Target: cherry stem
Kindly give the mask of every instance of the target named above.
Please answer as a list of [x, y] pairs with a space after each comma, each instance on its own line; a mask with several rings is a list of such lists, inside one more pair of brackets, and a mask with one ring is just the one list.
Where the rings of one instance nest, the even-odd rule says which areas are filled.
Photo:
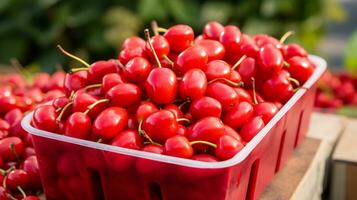
[[70, 102], [66, 104], [62, 109], [56, 120], [56, 121], [58, 124], [61, 120], [66, 110], [72, 105], [73, 105], [73, 102]]
[[5, 188], [6, 190], [7, 186], [6, 183], [7, 179], [7, 175], [6, 177], [5, 175], [2, 183], [3, 188]]
[[159, 35], [158, 29], [158, 25], [156, 21], [154, 19], [151, 23], [151, 27], [154, 33], [154, 35]]
[[75, 91], [73, 90], [72, 90], [69, 96], [69, 99], [73, 99], [74, 95], [75, 95]]
[[294, 34], [295, 34], [294, 31], [290, 31], [286, 32], [282, 37], [281, 36], [280, 43], [284, 43], [288, 37], [289, 37]]
[[17, 186], [17, 188], [23, 197], [24, 198], [28, 197], [27, 196], [23, 189], [19, 186]]
[[296, 92], [301, 89], [309, 90], [309, 88], [305, 87], [298, 87], [294, 89], [293, 92]]
[[154, 56], [156, 61], [159, 68], [162, 68], [160, 61], [151, 42], [150, 33], [148, 29], [145, 29], [144, 32], [146, 38], [148, 42], [150, 48]]
[[81, 71], [88, 71], [88, 68], [74, 68], [70, 70], [70, 73], [73, 73]]
[[75, 56], [72, 54], [68, 52], [61, 47], [61, 45], [57, 45], [57, 48], [64, 54], [77, 61], [81, 63], [87, 67], [87, 68], [91, 66], [90, 65], [82, 59], [76, 56]]
[[97, 88], [102, 86], [102, 84], [91, 84], [93, 85], [89, 85], [84, 88], [83, 87], [84, 91], [88, 91], [90, 89]]
[[10, 149], [12, 153], [17, 161], [20, 161], [19, 156], [18, 156], [16, 151], [15, 148], [15, 144], [13, 143], [10, 144]]
[[184, 105], [187, 105], [185, 104], [192, 102], [188, 99], [186, 100], [179, 105], [178, 108], [181, 110]]
[[87, 109], [82, 113], [87, 114], [89, 114], [87, 113], [93, 109], [93, 108], [99, 104], [103, 103], [110, 102], [110, 99], [101, 99], [97, 101], [88, 106]]
[[157, 144], [159, 143], [155, 143], [147, 134], [142, 128], [142, 126], [143, 120], [140, 120], [139, 123], [138, 127], [138, 131], [139, 135], [143, 137], [148, 140], [150, 144]]
[[165, 55], [163, 57], [168, 63], [169, 61], [169, 64], [173, 67], [174, 66], [174, 62], [168, 57]]
[[1, 175], [5, 175], [6, 173], [6, 171], [5, 170], [0, 168], [0, 173]]
[[300, 86], [300, 83], [297, 79], [290, 77], [289, 76], [288, 80], [293, 83], [298, 87]]
[[284, 67], [285, 67], [289, 68], [290, 66], [290, 65], [287, 61], [283, 61], [283, 63]]
[[255, 105], [258, 104], [256, 92], [255, 79], [254, 77], [251, 77], [252, 83], [253, 97], [253, 102]]
[[191, 146], [197, 144], [204, 144], [210, 146], [214, 148], [217, 148], [217, 145], [213, 143], [206, 141], [196, 140], [198, 141], [191, 141], [190, 144]]
[[185, 122], [189, 124], [190, 123], [192, 122], [188, 119], [186, 118], [177, 118], [176, 121], [179, 122]]
[[248, 58], [246, 57], [248, 56], [244, 55], [242, 56], [241, 56], [239, 60], [232, 66], [233, 71], [234, 70], [242, 63], [245, 58]]
[[231, 85], [235, 87], [241, 87], [245, 84], [242, 82], [238, 82], [240, 83], [234, 82], [226, 78], [216, 78], [212, 80], [207, 83], [210, 84], [217, 81], [222, 80]]

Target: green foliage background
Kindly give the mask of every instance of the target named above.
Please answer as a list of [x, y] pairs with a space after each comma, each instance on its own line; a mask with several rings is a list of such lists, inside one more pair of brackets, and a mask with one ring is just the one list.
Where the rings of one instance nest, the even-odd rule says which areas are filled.
[[148, 26], [151, 20], [157, 20], [161, 26], [166, 27], [173, 24], [182, 23], [191, 25], [196, 32], [200, 32], [205, 22], [212, 20], [216, 20], [224, 24], [237, 24], [245, 31], [252, 34], [257, 33], [267, 33], [279, 37], [288, 30], [293, 30], [298, 34], [290, 40], [297, 40], [310, 50], [314, 50], [317, 43], [323, 34], [326, 22], [332, 19], [336, 20], [343, 18], [343, 12], [334, 0], [227, 0], [223, 1], [203, 0], [89, 0], [0, 0], [0, 63], [8, 63], [9, 59], [15, 57], [24, 65], [41, 66], [41, 70], [52, 72], [56, 64], [68, 65], [68, 59], [61, 55], [55, 47], [57, 44], [89, 61], [112, 58], [117, 56], [117, 49], [126, 37], [141, 34], [143, 29]]

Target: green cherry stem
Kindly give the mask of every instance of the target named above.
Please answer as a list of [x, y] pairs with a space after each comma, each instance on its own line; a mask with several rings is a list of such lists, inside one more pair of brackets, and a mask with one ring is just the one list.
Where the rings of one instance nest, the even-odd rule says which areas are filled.
[[90, 66], [90, 65], [82, 59], [76, 56], [75, 56], [72, 54], [68, 52], [61, 47], [61, 45], [57, 45], [57, 48], [64, 54], [77, 61], [81, 63], [87, 67], [88, 69]]
[[56, 121], [58, 124], [61, 120], [65, 112], [69, 107], [73, 105], [73, 102], [70, 102], [66, 104], [62, 109], [56, 120]]
[[87, 114], [89, 114], [87, 113], [93, 109], [93, 108], [99, 104], [104, 103], [110, 102], [110, 100], [108, 99], [101, 99], [97, 101], [88, 106], [87, 109], [82, 113]]
[[208, 84], [210, 84], [214, 82], [222, 80], [223, 81], [224, 81], [234, 87], [241, 87], [245, 84], [242, 82], [234, 82], [228, 79], [224, 78], [218, 78], [214, 79], [208, 82]]
[[248, 58], [246, 57], [248, 56], [244, 55], [242, 56], [241, 56], [239, 60], [232, 66], [232, 70], [234, 70], [242, 63], [245, 58]]
[[175, 120], [178, 122], [185, 122], [189, 124], [192, 122], [188, 119], [186, 118], [179, 118]]
[[148, 42], [150, 48], [154, 56], [156, 61], [159, 68], [162, 68], [162, 66], [158, 57], [153, 46], [151, 42], [151, 39], [150, 34], [148, 29], [145, 29], [144, 32], [146, 38]]
[[294, 31], [290, 31], [286, 32], [282, 37], [281, 36], [280, 43], [284, 43], [288, 37], [289, 37], [294, 34], [295, 34]]
[[253, 102], [255, 105], [258, 104], [256, 92], [255, 79], [253, 76], [251, 79], [252, 80], [252, 84], [253, 96]]
[[217, 148], [217, 145], [213, 143], [206, 141], [196, 140], [198, 141], [191, 141], [190, 144], [192, 146], [196, 144], [204, 144], [210, 146], [214, 148]]

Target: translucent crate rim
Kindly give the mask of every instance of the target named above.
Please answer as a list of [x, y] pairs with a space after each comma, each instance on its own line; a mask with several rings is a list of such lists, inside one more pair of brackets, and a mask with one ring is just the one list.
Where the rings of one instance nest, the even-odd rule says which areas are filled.
[[[78, 145], [90, 148], [118, 153], [130, 156], [138, 157], [151, 160], [194, 168], [200, 168], [213, 169], [231, 167], [241, 162], [249, 156], [254, 149], [262, 140], [272, 128], [291, 108], [306, 92], [306, 89], [300, 89], [290, 99], [258, 134], [238, 153], [230, 159], [224, 161], [214, 162], [206, 162], [186, 159], [163, 155], [137, 150], [133, 150], [90, 141], [75, 138], [57, 134], [37, 129], [31, 126], [30, 122], [32, 118], [33, 112], [31, 112], [25, 116], [21, 123], [22, 127], [31, 134], [42, 137], [55, 140]], [[316, 68], [314, 72], [304, 85], [305, 88], [311, 88], [323, 73], [327, 66], [326, 61], [320, 57], [310, 54], [309, 59], [315, 64]]]

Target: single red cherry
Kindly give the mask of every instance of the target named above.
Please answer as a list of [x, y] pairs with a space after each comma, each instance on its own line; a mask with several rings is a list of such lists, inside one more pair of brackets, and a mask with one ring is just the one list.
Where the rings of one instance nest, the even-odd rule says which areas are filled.
[[203, 97], [206, 91], [207, 85], [207, 79], [205, 74], [202, 70], [198, 69], [191, 69], [185, 73], [182, 79], [179, 84], [179, 93], [181, 98], [183, 99], [187, 99], [194, 100]]
[[229, 26], [225, 26], [223, 31], [220, 35], [219, 40], [225, 48], [226, 52], [236, 52], [238, 51], [242, 40], [241, 39], [241, 34], [240, 30], [237, 26], [231, 25], [227, 25]]
[[168, 55], [170, 51], [170, 47], [169, 43], [165, 37], [160, 35], [156, 35], [152, 37], [151, 37], [149, 41], [146, 44], [145, 50], [146, 54], [152, 58], [154, 58], [154, 55], [150, 47], [149, 42], [151, 43], [158, 57], [159, 58], [163, 58], [163, 57]]
[[73, 103], [72, 110], [74, 112], [83, 112], [87, 110], [88, 106], [89, 106], [99, 100], [99, 98], [93, 95], [91, 95], [87, 93], [80, 91], [79, 91], [74, 95], [73, 99]]
[[17, 188], [18, 186], [22, 188], [27, 188], [29, 181], [29, 177], [27, 172], [21, 169], [15, 169], [8, 173], [6, 181], [6, 186], [10, 189], [14, 191], [18, 189]]
[[0, 139], [2, 139], [8, 136], [9, 135], [10, 125], [8, 122], [2, 119], [0, 119]]
[[187, 127], [183, 126], [185, 125], [178, 124], [178, 128], [176, 134], [176, 135], [185, 136], [186, 137], [188, 131]]
[[125, 65], [128, 61], [136, 57], [141, 57], [145, 58], [146, 57], [145, 48], [143, 48], [139, 46], [135, 46], [133, 47], [129, 47], [124, 49], [119, 53], [118, 58], [121, 63]]
[[170, 69], [166, 68], [154, 68], [150, 73], [145, 83], [145, 90], [147, 94], [152, 101], [157, 104], [167, 104], [174, 100], [176, 98], [178, 85], [177, 87], [177, 82], [175, 73]]
[[177, 135], [178, 136], [174, 136], [167, 139], [164, 146], [164, 154], [177, 157], [186, 158], [191, 158], [193, 155], [193, 149], [186, 137]]
[[149, 152], [159, 154], [163, 154], [164, 151], [163, 146], [161, 146], [154, 144], [148, 144], [150, 145], [146, 145], [145, 148], [144, 146], [142, 150], [146, 152]]
[[224, 135], [224, 126], [222, 122], [219, 118], [215, 117], [205, 117], [196, 122], [188, 133], [188, 137], [190, 141], [194, 141], [198, 140], [212, 142], [214, 143], [218, 141], [218, 138]]
[[65, 75], [64, 82], [64, 90], [67, 96], [69, 96], [70, 95], [72, 91], [76, 91], [83, 88], [88, 85], [88, 71], [77, 71], [79, 72], [68, 73]]
[[102, 139], [107, 140], [111, 139], [117, 135], [127, 126], [128, 116], [128, 115], [125, 109], [118, 107], [111, 107], [102, 111], [97, 117], [94, 121], [92, 127], [92, 131], [95, 136]]
[[124, 83], [125, 81], [123, 77], [120, 74], [116, 73], [111, 73], [107, 74], [103, 77], [101, 87], [101, 92], [102, 94], [106, 94], [108, 91], [109, 90], [115, 86], [121, 83]]
[[299, 81], [300, 83], [304, 83], [310, 78], [313, 73], [315, 68], [314, 67], [313, 63], [308, 60], [308, 58], [295, 56], [286, 61], [289, 65], [288, 69], [287, 69], [291, 75], [293, 77]]
[[254, 35], [252, 39], [255, 41], [256, 45], [259, 45], [257, 46], [262, 47], [268, 44], [270, 44], [274, 46], [279, 49], [280, 49], [284, 46], [283, 45], [280, 41], [275, 38], [265, 34], [258, 34]]
[[21, 139], [17, 137], [7, 137], [0, 140], [0, 154], [3, 160], [6, 161], [14, 161], [18, 159], [19, 159], [22, 154], [24, 149], [24, 145]]
[[217, 143], [217, 147], [215, 150], [215, 154], [218, 158], [222, 160], [226, 160], [231, 158], [234, 156], [244, 148], [244, 146], [241, 142], [237, 140], [233, 137], [228, 135], [224, 135], [220, 137]]
[[55, 109], [58, 109], [63, 107], [67, 105], [70, 101], [70, 99], [68, 97], [62, 96], [63, 97], [59, 97], [53, 100], [52, 105]]
[[161, 110], [159, 111], [154, 113], [150, 115], [145, 119], [143, 123], [142, 128], [145, 132], [153, 141], [161, 143], [165, 142], [167, 139], [175, 135], [176, 135], [177, 129], [178, 129], [178, 125], [176, 117], [173, 112], [172, 112], [168, 110]]
[[239, 101], [242, 102], [244, 101], [249, 103], [252, 104], [253, 102], [252, 98], [249, 92], [246, 90], [242, 88], [238, 87], [234, 88], [234, 90], [235, 90], [239, 97]]
[[0, 98], [0, 114], [4, 114], [9, 111], [17, 107], [17, 100], [15, 96], [13, 95], [9, 95], [11, 96], [4, 96]]
[[120, 83], [112, 88], [107, 92], [105, 97], [110, 100], [110, 105], [113, 106], [127, 108], [134, 105], [139, 104], [141, 100], [142, 92], [140, 88], [137, 85], [129, 83]]
[[125, 130], [121, 132], [112, 140], [111, 145], [121, 147], [132, 149], [139, 150], [142, 148], [142, 142], [143, 144], [142, 138], [138, 133], [136, 130]]
[[221, 34], [224, 30], [224, 27], [218, 22], [214, 21], [210, 21], [204, 26], [203, 33], [203, 38], [205, 38], [215, 40], [219, 40], [219, 38]]
[[37, 159], [35, 155], [34, 155], [27, 157], [22, 166], [23, 170], [26, 171], [29, 177], [29, 182], [28, 186], [32, 189], [33, 189], [37, 190], [42, 188], [40, 174], [38, 163]]
[[252, 78], [256, 78], [257, 68], [255, 59], [251, 57], [246, 57], [237, 68], [236, 70], [241, 76], [243, 83], [244, 81], [244, 86], [251, 87], [252, 79]]
[[196, 68], [203, 69], [206, 64], [208, 60], [208, 55], [206, 51], [202, 47], [198, 46], [193, 46], [188, 48], [181, 52], [177, 58], [175, 65], [175, 67], [179, 72], [184, 73], [191, 69]]
[[250, 103], [244, 101], [236, 105], [224, 115], [223, 120], [224, 123], [229, 126], [235, 129], [239, 129], [252, 118], [254, 112], [253, 107]]
[[283, 68], [284, 60], [281, 51], [271, 44], [267, 44], [262, 47], [261, 48], [258, 55], [258, 61], [260, 69], [265, 73], [274, 74], [278, 73]]
[[107, 74], [112, 73], [116, 73], [119, 71], [119, 67], [117, 61], [113, 60], [109, 60], [107, 61], [98, 61], [92, 64], [88, 69], [88, 82], [93, 84], [94, 83], [100, 83], [102, 82], [102, 78]]
[[222, 109], [220, 102], [213, 98], [205, 96], [195, 100], [191, 103], [190, 108], [189, 110], [192, 115], [193, 118], [197, 120], [210, 116], [219, 118], [221, 117]]
[[308, 55], [307, 51], [304, 48], [297, 44], [293, 43], [292, 43], [284, 46], [282, 52], [283, 50], [284, 59], [288, 60], [289, 59], [295, 56], [303, 57], [307, 57]]
[[145, 101], [143, 102], [141, 102], [141, 103], [137, 109], [136, 114], [136, 120], [139, 122], [145, 119], [150, 115], [155, 112], [159, 111], [159, 110], [156, 105], [151, 102]]
[[269, 79], [263, 84], [262, 89], [262, 94], [266, 100], [271, 101], [278, 101], [284, 103], [293, 95], [293, 87], [286, 72], [285, 73], [283, 69], [280, 73], [276, 74]]
[[32, 80], [32, 87], [41, 89], [42, 92], [46, 92], [45, 89], [47, 85], [51, 78], [51, 77], [48, 73], [42, 72], [43, 73], [39, 73], [35, 74]]
[[230, 81], [236, 83], [241, 86], [245, 83], [242, 82], [242, 78], [238, 72], [234, 70], [232, 70], [231, 73], [231, 75], [229, 79]]
[[235, 90], [231, 87], [230, 86], [220, 82], [214, 82], [210, 84], [209, 84], [206, 91], [206, 95], [210, 97], [214, 98], [220, 102], [222, 106], [223, 112], [232, 108], [239, 102], [239, 98]]
[[261, 116], [256, 116], [252, 118], [242, 127], [242, 128], [240, 132], [240, 136], [242, 137], [244, 141], [248, 142], [257, 135], [260, 130], [264, 128], [265, 125], [263, 120]]
[[204, 40], [199, 40], [195, 42], [195, 45], [202, 47], [204, 49], [208, 56], [208, 62], [214, 60], [219, 60], [223, 58], [225, 54], [225, 49], [223, 45], [219, 42], [214, 40], [206, 39], [202, 39]]
[[91, 128], [91, 120], [87, 114], [80, 112], [73, 112], [67, 119], [65, 125], [65, 130], [64, 135], [81, 139], [88, 139], [90, 134]]
[[182, 118], [183, 116], [183, 114], [179, 107], [180, 106], [178, 106], [174, 104], [169, 104], [165, 106], [164, 109], [167, 110], [171, 111], [175, 116], [177, 119]]
[[177, 52], [181, 52], [190, 46], [192, 42], [194, 39], [194, 33], [193, 29], [189, 26], [188, 25], [184, 25], [178, 24], [180, 25], [175, 25], [171, 27], [165, 32], [164, 36], [168, 42], [171, 50]]
[[135, 36], [131, 36], [133, 37], [129, 37], [125, 39], [121, 47], [121, 49], [126, 49], [140, 47], [143, 49], [144, 49], [146, 44], [145, 40], [142, 39], [142, 38]]
[[[23, 115], [22, 111], [18, 108], [14, 108], [16, 109], [13, 109], [7, 112], [5, 116], [4, 117], [4, 118], [11, 126], [18, 122], [22, 120], [23, 116]], [[1, 129], [1, 125], [0, 127]]]
[[267, 124], [275, 115], [279, 110], [275, 104], [270, 102], [261, 102], [263, 103], [259, 103], [255, 105], [254, 106], [254, 115], [257, 116], [261, 116], [265, 124]]
[[57, 114], [54, 107], [50, 105], [43, 105], [37, 108], [36, 108], [33, 114], [32, 123], [34, 126], [36, 128], [47, 131], [51, 132], [55, 132], [57, 128], [56, 117], [57, 119]]
[[151, 70], [151, 65], [149, 61], [144, 58], [140, 57], [135, 57], [128, 62], [123, 69], [123, 74], [124, 78], [130, 82], [138, 83], [142, 82], [146, 80]]
[[231, 127], [227, 125], [224, 125], [224, 135], [228, 135], [234, 138], [239, 141], [243, 141], [243, 140], [240, 135], [239, 135], [237, 131], [236, 131]]
[[208, 81], [210, 81], [219, 78], [223, 78], [230, 79], [231, 77], [231, 67], [229, 64], [222, 60], [214, 60], [207, 63], [203, 70], [207, 77]]
[[199, 154], [192, 156], [192, 158], [190, 159], [194, 160], [206, 162], [218, 162], [219, 160], [215, 157], [211, 155], [207, 154]]

